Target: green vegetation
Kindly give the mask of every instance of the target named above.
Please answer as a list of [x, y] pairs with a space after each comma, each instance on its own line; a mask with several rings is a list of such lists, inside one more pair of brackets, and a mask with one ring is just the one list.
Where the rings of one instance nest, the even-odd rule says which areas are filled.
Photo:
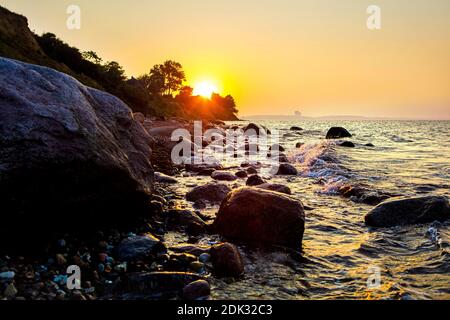
[[0, 56], [6, 57], [30, 63], [46, 66], [71, 75], [84, 84], [110, 93], [120, 98], [135, 112], [140, 112], [148, 116], [167, 117], [179, 117], [189, 119], [236, 120], [237, 109], [233, 97], [229, 96], [224, 97], [215, 94], [209, 99], [193, 95], [193, 89], [185, 86], [186, 76], [181, 64], [170, 60], [152, 67], [149, 73], [141, 76], [136, 79], [126, 77], [124, 68], [117, 62], [111, 60], [106, 62], [93, 51], [82, 52], [77, 48], [71, 46], [64, 42], [52, 33], [45, 33], [39, 36], [29, 30], [26, 18], [11, 12], [0, 6]]
[[186, 76], [180, 63], [169, 60], [152, 67], [149, 73], [136, 78], [127, 79], [124, 69], [115, 61], [103, 63], [103, 61], [94, 51], [80, 52], [77, 48], [71, 47], [50, 33], [46, 33], [41, 36], [36, 36], [37, 41], [45, 53], [52, 59], [64, 64], [77, 73], [93, 79], [101, 88], [117, 96], [123, 100], [136, 112], [141, 112], [149, 116], [171, 117], [176, 116], [191, 119], [202, 119], [235, 120], [237, 111], [234, 98], [229, 95], [225, 97], [215, 94], [209, 100], [199, 96], [194, 96], [192, 88], [185, 86]]

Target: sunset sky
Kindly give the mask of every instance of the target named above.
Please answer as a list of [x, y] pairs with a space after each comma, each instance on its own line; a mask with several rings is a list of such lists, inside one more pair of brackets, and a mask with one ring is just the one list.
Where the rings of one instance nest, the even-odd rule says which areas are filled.
[[[171, 59], [181, 62], [185, 68], [190, 85], [204, 81], [213, 83], [221, 93], [231, 93], [237, 100], [241, 115], [293, 114], [297, 110], [308, 116], [343, 115], [450, 119], [450, 0], [444, 0], [220, 0], [0, 0], [1, 5], [28, 18], [31, 29], [38, 33], [51, 32], [70, 44], [84, 50], [93, 50], [106, 60], [117, 60], [126, 70], [128, 76], [136, 76], [149, 71], [152, 65]], [[382, 12], [382, 29], [378, 31], [367, 30], [367, 7], [372, 4], [380, 5]], [[81, 30], [68, 30], [66, 26], [66, 9], [71, 3], [81, 6]]]

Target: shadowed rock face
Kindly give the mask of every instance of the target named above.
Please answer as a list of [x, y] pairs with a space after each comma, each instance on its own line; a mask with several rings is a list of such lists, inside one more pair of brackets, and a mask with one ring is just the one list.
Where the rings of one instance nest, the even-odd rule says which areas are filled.
[[149, 161], [151, 154], [148, 134], [138, 122], [133, 119], [130, 109], [119, 99], [109, 94], [84, 86], [71, 77], [51, 69], [0, 58], [0, 188], [3, 225], [14, 230], [25, 228], [34, 229], [57, 225], [60, 231], [79, 224], [86, 228], [100, 223], [105, 224], [111, 221], [128, 219], [145, 211], [147, 207], [147, 196], [152, 190], [153, 170]]
[[352, 137], [352, 133], [351, 135], [345, 128], [339, 127], [333, 127], [327, 132], [326, 139], [333, 139], [348, 138]]
[[429, 196], [431, 197], [425, 197], [406, 199], [393, 200], [382, 203], [366, 215], [365, 219], [367, 226], [378, 227], [389, 227], [427, 223], [437, 221], [444, 221], [450, 219], [450, 207], [448, 199], [445, 197]]
[[303, 206], [300, 202], [293, 199], [283, 194], [266, 190], [248, 187], [244, 187], [233, 191], [223, 201], [213, 225], [214, 229], [224, 236], [233, 239], [245, 240], [257, 244], [274, 244], [299, 249], [301, 245], [304, 232], [304, 228], [305, 218]]

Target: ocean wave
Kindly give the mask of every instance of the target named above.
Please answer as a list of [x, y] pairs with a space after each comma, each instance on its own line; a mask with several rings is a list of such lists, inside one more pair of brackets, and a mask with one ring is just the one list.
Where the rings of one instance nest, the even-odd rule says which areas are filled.
[[323, 142], [305, 144], [294, 153], [292, 157], [299, 166], [301, 175], [304, 177], [319, 179], [318, 180], [323, 186], [321, 193], [328, 194], [339, 194], [340, 189], [350, 184], [351, 172], [341, 164], [337, 156], [335, 148], [337, 143], [333, 141], [321, 141]]

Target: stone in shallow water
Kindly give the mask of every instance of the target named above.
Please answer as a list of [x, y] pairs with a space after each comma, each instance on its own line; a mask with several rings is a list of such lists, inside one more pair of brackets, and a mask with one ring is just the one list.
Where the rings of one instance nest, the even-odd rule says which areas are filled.
[[240, 277], [244, 272], [244, 266], [241, 255], [238, 248], [234, 245], [229, 243], [224, 243], [211, 247], [210, 252], [211, 259], [213, 266], [215, 274], [219, 276]]
[[243, 187], [235, 190], [228, 195], [223, 202], [212, 227], [220, 234], [231, 239], [239, 239], [258, 244], [272, 244], [285, 246], [300, 249], [304, 232], [305, 217], [303, 206], [300, 202], [293, 199], [286, 195], [276, 192], [260, 189], [247, 187]]
[[428, 223], [436, 221], [444, 221], [450, 219], [450, 205], [448, 199], [443, 196], [430, 196], [428, 197], [424, 197], [405, 199], [395, 199], [380, 204], [365, 216], [365, 221], [368, 226], [377, 227], [388, 227]]
[[237, 178], [233, 173], [225, 171], [216, 171], [211, 174], [212, 179], [222, 181], [233, 181], [237, 180]]
[[211, 292], [210, 286], [208, 282], [204, 280], [199, 280], [189, 284], [183, 288], [183, 298], [187, 299], [188, 300], [195, 300], [209, 296]]
[[[89, 227], [93, 229], [106, 224], [122, 223], [125, 211], [135, 216], [148, 213], [148, 194], [152, 188], [153, 170], [149, 160], [151, 156], [150, 137], [140, 123], [134, 119], [131, 110], [118, 98], [107, 93], [84, 86], [72, 77], [51, 69], [7, 59], [0, 58], [0, 146], [0, 193], [2, 197], [2, 211], [15, 213], [2, 216], [3, 221], [0, 228], [20, 237], [19, 241], [29, 235], [35, 242], [56, 229], [62, 232], [85, 230]], [[61, 223], [61, 212], [68, 216], [77, 216], [69, 223]]]
[[158, 297], [176, 294], [182, 290], [186, 286], [196, 281], [205, 280], [205, 278], [197, 274], [181, 272], [153, 272], [151, 273], [135, 273], [129, 274], [125, 277], [123, 282], [119, 286], [115, 288], [115, 291], [120, 294], [122, 299], [145, 299], [149, 297]]
[[167, 251], [164, 245], [159, 239], [149, 234], [144, 236], [133, 236], [123, 240], [117, 247], [117, 256], [120, 261], [134, 261], [148, 258], [149, 255], [153, 255], [162, 252]]
[[332, 127], [328, 132], [326, 136], [326, 139], [335, 139], [348, 138], [352, 137], [352, 133], [351, 135], [345, 128], [341, 127]]
[[288, 186], [280, 184], [273, 184], [268, 183], [261, 185], [257, 186], [257, 188], [278, 192], [290, 195], [292, 194], [291, 190]]

